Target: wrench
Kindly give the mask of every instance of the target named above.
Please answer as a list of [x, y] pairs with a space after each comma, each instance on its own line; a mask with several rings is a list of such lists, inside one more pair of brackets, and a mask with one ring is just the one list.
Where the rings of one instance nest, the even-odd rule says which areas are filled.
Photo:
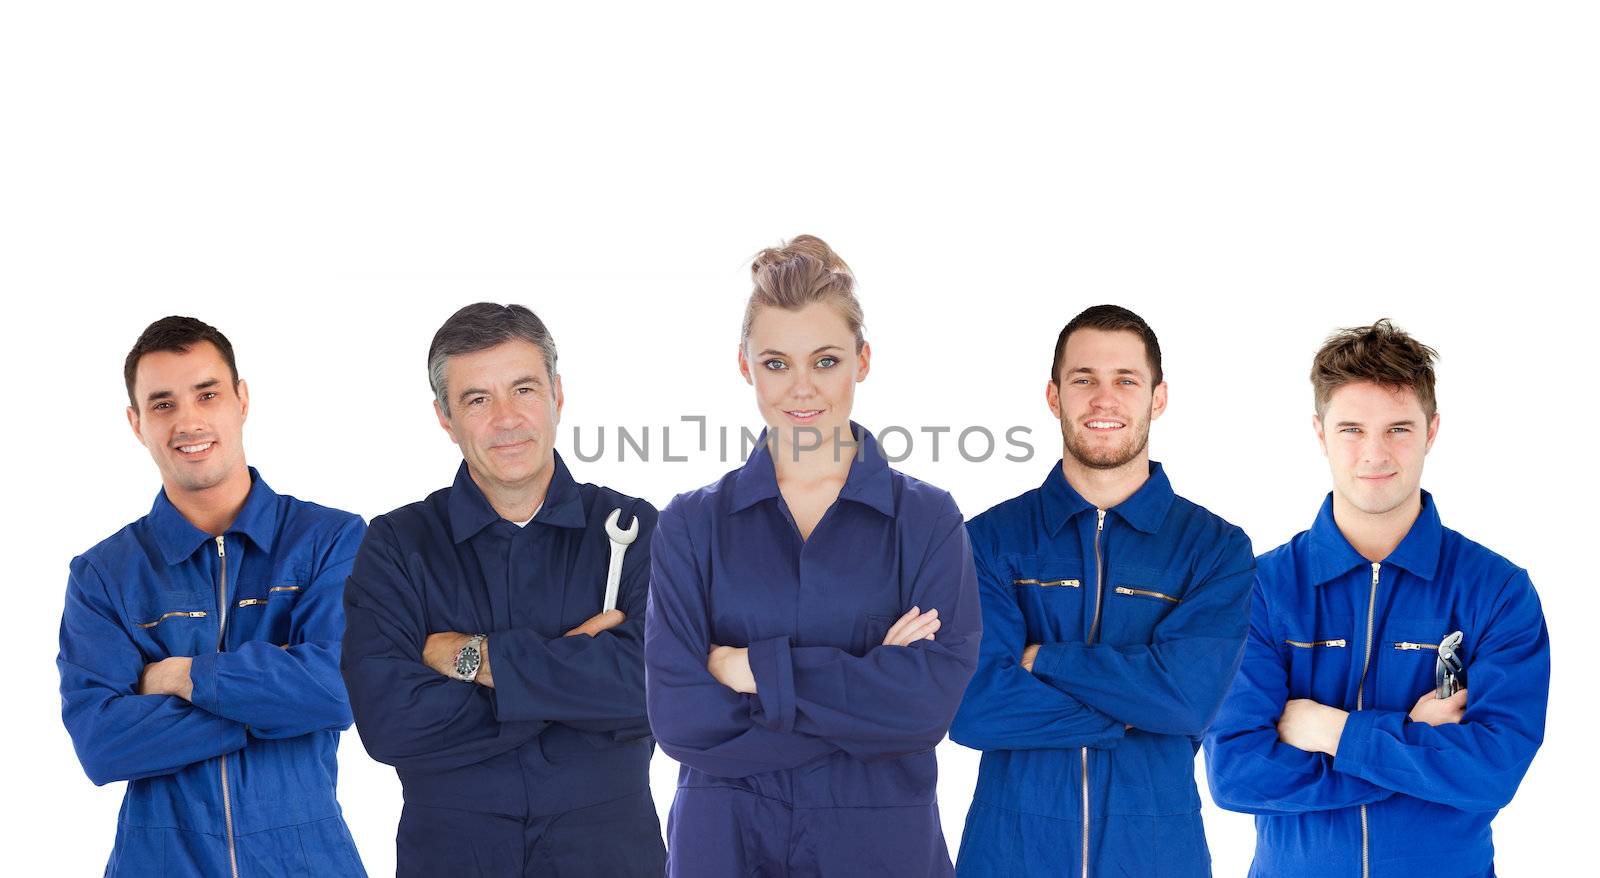
[[623, 559], [628, 546], [635, 541], [638, 531], [637, 517], [630, 522], [629, 528], [625, 530], [618, 527], [621, 509], [613, 509], [605, 523], [605, 529], [610, 542], [609, 564], [603, 611], [608, 611], [616, 609]]

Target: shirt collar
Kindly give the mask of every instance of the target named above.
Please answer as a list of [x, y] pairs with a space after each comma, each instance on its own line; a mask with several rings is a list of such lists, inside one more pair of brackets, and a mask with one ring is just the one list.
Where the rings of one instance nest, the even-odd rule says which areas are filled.
[[[215, 539], [189, 522], [172, 503], [163, 487], [155, 499], [150, 516], [156, 541], [166, 563], [171, 566], [191, 557], [200, 546]], [[225, 534], [242, 534], [263, 551], [270, 551], [277, 527], [276, 502], [278, 496], [265, 482], [254, 467], [247, 467], [252, 483], [245, 501], [234, 521], [226, 530]]]
[[[1175, 495], [1160, 463], [1150, 462], [1148, 478], [1135, 493], [1108, 511], [1116, 514], [1132, 527], [1147, 534], [1155, 534], [1165, 520]], [[1041, 488], [1046, 521], [1054, 537], [1074, 515], [1096, 508], [1073, 488], [1065, 477], [1060, 461], [1055, 461]]]
[[[893, 485], [891, 472], [873, 434], [852, 420], [850, 426], [857, 445], [856, 453], [838, 497], [866, 505], [889, 517], [895, 514]], [[766, 440], [768, 431], [764, 429], [758, 438], [752, 454], [736, 474], [731, 512], [738, 512], [766, 499], [776, 498], [780, 495], [774, 464]]]
[[[464, 459], [460, 465], [447, 502], [452, 538], [458, 544], [472, 537], [501, 518], [471, 476]], [[586, 523], [581, 496], [575, 481], [559, 453], [553, 451], [553, 472], [544, 500], [529, 526], [540, 523], [569, 528], [584, 528]]]
[[[1309, 564], [1316, 584], [1320, 585], [1333, 580], [1357, 567], [1369, 566], [1370, 562], [1351, 545], [1336, 523], [1333, 508], [1333, 494], [1329, 492], [1309, 532]], [[1442, 544], [1442, 524], [1430, 492], [1421, 491], [1422, 509], [1406, 535], [1396, 547], [1381, 563], [1395, 565], [1422, 579], [1433, 580]]]

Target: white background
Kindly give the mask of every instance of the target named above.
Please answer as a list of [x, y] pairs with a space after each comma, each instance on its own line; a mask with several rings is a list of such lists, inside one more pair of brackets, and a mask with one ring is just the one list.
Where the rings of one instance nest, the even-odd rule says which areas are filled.
[[[1055, 332], [1082, 306], [1112, 300], [1143, 313], [1164, 342], [1172, 405], [1151, 439], [1179, 491], [1246, 528], [1261, 552], [1308, 525], [1328, 483], [1310, 428], [1309, 357], [1329, 330], [1388, 315], [1440, 351], [1442, 432], [1424, 477], [1448, 524], [1529, 568], [1543, 600], [1557, 654], [1546, 745], [1495, 831], [1502, 875], [1577, 874], [1592, 857], [1592, 673], [1583, 666], [1597, 605], [1589, 497], [1594, 493], [1590, 304], [1597, 291], [1597, 20], [1588, 4], [1096, 4], [1092, 7], [927, 4], [896, 12], [857, 4], [571, 4], [565, 12], [488, 4], [275, 4], [247, 9], [200, 4], [8, 4], [0, 18], [0, 252], [11, 425], [5, 432], [5, 600], [12, 685], [5, 709], [7, 866], [98, 875], [110, 848], [122, 784], [95, 789], [83, 776], [61, 725], [53, 655], [68, 560], [148, 509], [158, 475], [125, 426], [122, 356], [147, 322], [169, 313], [195, 314], [227, 332], [253, 392], [248, 454], [276, 489], [372, 517], [449, 483], [458, 456], [430, 414], [424, 351], [434, 329], [454, 308], [477, 299], [527, 303], [554, 328], [568, 401], [559, 448], [571, 451], [571, 428], [660, 427], [696, 413], [733, 430], [758, 423], [734, 358], [752, 251], [802, 231], [823, 235], [857, 270], [876, 360], [854, 412], [865, 425], [1031, 427], [1039, 455], [1030, 463], [971, 463], [923, 444], [900, 468], [952, 491], [969, 515], [1038, 484], [1059, 448], [1042, 393]], [[400, 791], [391, 769], [367, 759], [353, 731], [343, 738], [340, 800], [371, 874], [391, 874]], [[685, 463], [618, 463], [614, 456], [574, 471], [660, 504], [733, 466], [701, 453]], [[940, 750], [944, 823], [954, 852], [977, 768], [977, 754], [946, 742]], [[1206, 808], [1216, 875], [1242, 875], [1254, 841], [1250, 820]], [[659, 808], [670, 805], [675, 765], [659, 754], [652, 771]]]

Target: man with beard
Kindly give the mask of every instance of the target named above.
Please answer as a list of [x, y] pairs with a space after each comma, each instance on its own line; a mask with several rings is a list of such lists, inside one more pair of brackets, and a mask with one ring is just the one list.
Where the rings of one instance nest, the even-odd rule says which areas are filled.
[[1425, 461], [1439, 431], [1432, 349], [1383, 320], [1333, 333], [1313, 360], [1314, 430], [1330, 466], [1332, 488], [1310, 528], [1259, 558], [1250, 630], [1241, 669], [1205, 742], [1209, 784], [1218, 806], [1256, 815], [1257, 841], [1251, 876], [1492, 876], [1495, 872], [1491, 821], [1511, 800], [1543, 739], [1550, 674], [1550, 642], [1539, 600], [1526, 570], [1443, 525], [1432, 495], [1420, 487]]
[[64, 722], [87, 775], [97, 784], [128, 780], [107, 876], [365, 875], [335, 797], [337, 740], [352, 719], [338, 665], [342, 618], [341, 593], [365, 527], [358, 516], [275, 493], [245, 459], [242, 436], [251, 394], [238, 375], [232, 345], [219, 330], [194, 318], [173, 316], [156, 321], [143, 332], [124, 361], [130, 426], [161, 472], [162, 488], [149, 513], [73, 560], [60, 631], [59, 667]]
[[967, 523], [980, 583], [983, 623], [979, 665], [949, 734], [954, 741], [985, 751], [956, 866], [961, 876], [1098, 875], [1205, 876], [1211, 872], [1192, 771], [1200, 737], [1223, 699], [1244, 645], [1254, 561], [1243, 531], [1175, 494], [1160, 464], [1149, 462], [1148, 427], [1165, 409], [1167, 397], [1157, 337], [1141, 317], [1116, 305], [1091, 306], [1068, 323], [1058, 337], [1045, 399], [1061, 424], [1064, 452], [1039, 488], [998, 505]]
[[540, 318], [523, 306], [480, 303], [461, 308], [435, 333], [427, 364], [438, 422], [464, 455], [452, 486], [374, 520], [346, 590], [345, 674], [361, 739], [373, 758], [396, 767], [406, 797], [396, 841], [398, 876], [661, 876], [666, 856], [647, 778], [653, 746], [646, 717], [642, 636], [656, 510], [646, 502], [605, 488], [576, 482], [553, 445], [564, 399], [553, 340]]

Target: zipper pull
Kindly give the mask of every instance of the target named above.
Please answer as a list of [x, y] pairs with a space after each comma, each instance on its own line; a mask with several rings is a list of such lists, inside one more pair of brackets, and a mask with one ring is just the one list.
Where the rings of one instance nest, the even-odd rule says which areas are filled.
[[218, 535], [215, 539], [215, 541], [219, 558], [225, 558], [224, 536]]
[[1380, 562], [1372, 562], [1372, 582], [1375, 586], [1379, 580]]
[[1103, 531], [1103, 528], [1106, 514], [1106, 510], [1102, 509], [1097, 509], [1097, 533]]

